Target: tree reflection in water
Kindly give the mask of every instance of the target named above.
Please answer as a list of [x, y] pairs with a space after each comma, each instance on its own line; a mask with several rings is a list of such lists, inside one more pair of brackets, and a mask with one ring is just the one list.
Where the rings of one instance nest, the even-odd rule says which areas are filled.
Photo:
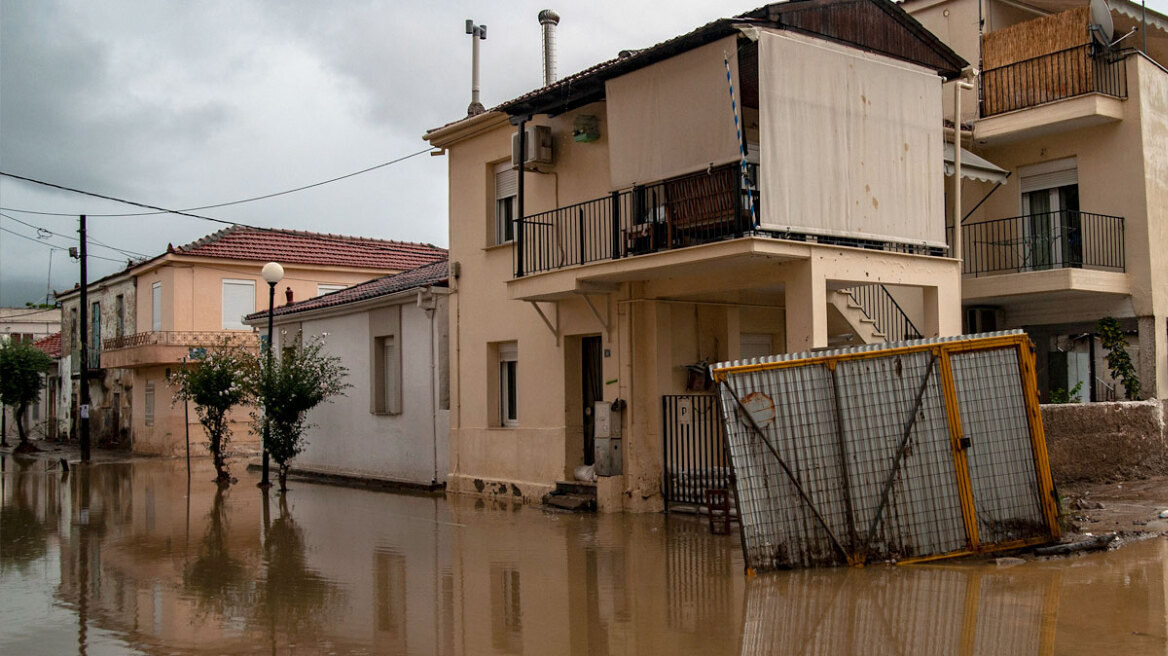
[[241, 617], [248, 606], [246, 584], [251, 578], [242, 560], [233, 556], [227, 542], [228, 525], [224, 504], [226, 493], [224, 486], [217, 486], [208, 519], [207, 529], [200, 545], [197, 557], [185, 567], [183, 574], [183, 589], [194, 598], [200, 614], [205, 615], [213, 613], [225, 618]]
[[[291, 643], [310, 642], [321, 634], [321, 629], [344, 605], [344, 593], [339, 586], [308, 566], [303, 530], [296, 522], [290, 513], [285, 495], [280, 495], [278, 505], [279, 516], [266, 528], [263, 547], [264, 577], [257, 582], [256, 597], [253, 612], [254, 627], [266, 627], [274, 654], [277, 648], [278, 636], [282, 635]], [[267, 517], [268, 495], [264, 490], [265, 517]]]

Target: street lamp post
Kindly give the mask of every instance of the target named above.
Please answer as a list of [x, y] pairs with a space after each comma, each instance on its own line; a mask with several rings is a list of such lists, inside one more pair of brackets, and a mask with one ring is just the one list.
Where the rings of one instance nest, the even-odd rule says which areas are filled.
[[[266, 354], [265, 359], [266, 371], [270, 376], [272, 366], [274, 303], [275, 286], [281, 281], [284, 275], [283, 267], [275, 262], [269, 262], [262, 267], [261, 276], [269, 284], [269, 299]], [[268, 444], [270, 435], [269, 420], [265, 403], [262, 439], [262, 475], [259, 487], [265, 488], [270, 487], [269, 476], [269, 457]]]

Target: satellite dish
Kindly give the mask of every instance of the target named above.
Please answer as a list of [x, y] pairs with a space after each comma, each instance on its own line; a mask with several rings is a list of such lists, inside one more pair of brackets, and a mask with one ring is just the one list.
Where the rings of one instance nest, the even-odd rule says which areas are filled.
[[1114, 26], [1109, 6], [1105, 0], [1091, 0], [1090, 5], [1090, 17], [1091, 23], [1089, 30], [1092, 37], [1103, 46], [1109, 47], [1114, 34]]

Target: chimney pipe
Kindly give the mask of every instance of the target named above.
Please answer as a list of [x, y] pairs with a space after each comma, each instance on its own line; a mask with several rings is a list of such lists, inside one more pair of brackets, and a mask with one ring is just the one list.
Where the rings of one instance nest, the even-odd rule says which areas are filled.
[[285, 291], [286, 304], [292, 304], [294, 297], [294, 293], [292, 289], [288, 286]]
[[552, 84], [557, 81], [555, 43], [555, 28], [561, 18], [554, 10], [546, 9], [539, 12], [538, 19], [542, 27], [543, 39], [543, 59], [544, 87]]
[[480, 101], [479, 96], [480, 89], [479, 80], [479, 41], [486, 39], [486, 25], [475, 25], [473, 19], [467, 19], [465, 24], [466, 34], [472, 35], [472, 79], [471, 102], [468, 107], [468, 116], [474, 116], [485, 112], [485, 108]]

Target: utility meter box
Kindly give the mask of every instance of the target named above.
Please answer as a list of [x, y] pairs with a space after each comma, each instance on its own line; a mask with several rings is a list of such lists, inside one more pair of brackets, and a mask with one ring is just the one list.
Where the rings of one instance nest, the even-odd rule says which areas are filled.
[[608, 402], [595, 402], [593, 410], [594, 422], [594, 451], [596, 471], [599, 476], [616, 476], [623, 474], [623, 463], [621, 429], [622, 420], [621, 411], [612, 409], [613, 404]]

